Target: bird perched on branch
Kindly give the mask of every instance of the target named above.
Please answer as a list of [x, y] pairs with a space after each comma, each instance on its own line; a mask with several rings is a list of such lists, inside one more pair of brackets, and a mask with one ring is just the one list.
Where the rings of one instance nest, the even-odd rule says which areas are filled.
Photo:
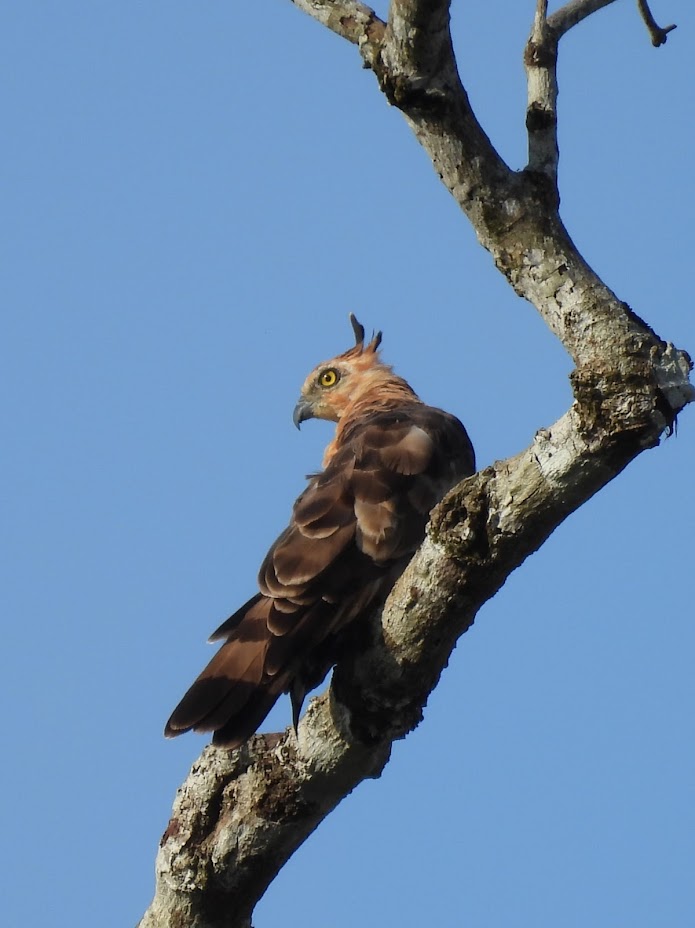
[[454, 484], [475, 471], [474, 451], [463, 425], [452, 415], [424, 404], [405, 381], [380, 359], [381, 331], [365, 345], [364, 327], [350, 314], [356, 345], [314, 369], [305, 381], [293, 415], [295, 426], [313, 417], [337, 422], [336, 434], [325, 450], [322, 472], [310, 476], [308, 486], [295, 503], [289, 525], [270, 548], [257, 577], [260, 591], [219, 627], [209, 640], [224, 643], [185, 695], [167, 722], [165, 733], [169, 738], [189, 730], [214, 732], [213, 743], [235, 748], [255, 732], [281, 694], [290, 693], [295, 729], [306, 693], [319, 684], [339, 657], [346, 631], [383, 601], [423, 539], [430, 510]]

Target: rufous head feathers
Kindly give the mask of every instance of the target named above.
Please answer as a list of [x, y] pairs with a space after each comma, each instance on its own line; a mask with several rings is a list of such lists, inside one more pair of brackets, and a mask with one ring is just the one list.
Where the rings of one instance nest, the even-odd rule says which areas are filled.
[[297, 427], [306, 419], [317, 418], [339, 421], [360, 397], [386, 381], [396, 379], [390, 366], [382, 363], [378, 350], [382, 340], [382, 331], [377, 331], [369, 342], [365, 345], [365, 329], [351, 312], [349, 318], [355, 337], [355, 345], [336, 357], [317, 366], [306, 379], [301, 390], [300, 398], [295, 407], [293, 421]]

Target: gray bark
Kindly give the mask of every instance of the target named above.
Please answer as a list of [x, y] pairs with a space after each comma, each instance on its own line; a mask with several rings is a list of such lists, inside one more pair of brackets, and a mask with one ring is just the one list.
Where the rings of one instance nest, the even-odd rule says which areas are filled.
[[378, 777], [389, 758], [392, 742], [413, 730], [458, 638], [470, 627], [479, 608], [567, 516], [613, 478], [642, 451], [656, 445], [695, 393], [688, 378], [692, 365], [687, 354], [662, 340], [600, 280], [576, 249], [558, 214], [555, 67], [559, 40], [569, 28], [611, 0], [575, 0], [546, 20], [546, 2], [539, 0], [525, 57], [529, 86], [529, 165], [514, 173], [498, 155], [476, 119], [459, 78], [449, 33], [449, 4], [443, 0], [392, 0], [387, 24], [362, 3], [295, 0], [295, 4], [356, 45], [390, 103], [400, 109], [441, 178], [514, 290], [534, 306], [574, 360], [572, 406], [554, 425], [538, 432], [531, 447], [474, 475], [455, 488], [433, 512], [426, 539], [374, 622], [374, 642], [365, 652], [338, 665], [330, 690], [311, 703], [295, 735], [256, 736], [236, 752], [206, 747], [179, 792], [158, 854], [156, 895], [141, 923], [142, 928], [249, 926], [254, 906], [285, 861], [338, 803], [365, 778]]

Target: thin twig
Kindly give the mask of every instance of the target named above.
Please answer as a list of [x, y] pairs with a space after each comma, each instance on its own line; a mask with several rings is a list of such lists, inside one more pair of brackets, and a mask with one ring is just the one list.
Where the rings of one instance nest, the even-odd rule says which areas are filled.
[[649, 32], [653, 47], [658, 47], [666, 43], [668, 34], [670, 32], [677, 28], [676, 24], [671, 24], [665, 27], [658, 26], [650, 10], [647, 0], [637, 0], [638, 9], [643, 20]]
[[573, 27], [592, 14], [616, 1], [614, 0], [571, 0], [567, 4], [559, 9], [548, 18], [548, 24], [558, 39]]

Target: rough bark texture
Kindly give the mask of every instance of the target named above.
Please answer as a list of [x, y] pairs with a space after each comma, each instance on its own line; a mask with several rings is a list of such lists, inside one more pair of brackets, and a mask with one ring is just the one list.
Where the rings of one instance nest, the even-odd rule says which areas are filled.
[[256, 736], [236, 752], [206, 747], [178, 794], [157, 860], [157, 893], [141, 924], [142, 928], [233, 928], [250, 925], [253, 908], [281, 866], [320, 822], [363, 778], [378, 777], [389, 757], [391, 744], [414, 728], [458, 638], [473, 622], [478, 609], [567, 516], [673, 427], [678, 412], [695, 397], [687, 376], [692, 366], [688, 355], [663, 341], [596, 276], [576, 249], [558, 214], [555, 66], [559, 39], [568, 29], [612, 0], [574, 0], [547, 20], [545, 0], [539, 0], [525, 58], [529, 84], [529, 164], [523, 172], [512, 172], [500, 158], [474, 116], [457, 72], [449, 29], [449, 4], [443, 0], [392, 0], [387, 24], [362, 3], [296, 2], [298, 6], [356, 45], [390, 103], [400, 109], [446, 185], [515, 291], [533, 304], [573, 358], [573, 405], [553, 426], [538, 432], [530, 448], [473, 476], [454, 489], [433, 512], [427, 538], [374, 622], [373, 642], [362, 655], [338, 665], [331, 689], [310, 705], [295, 735]]

